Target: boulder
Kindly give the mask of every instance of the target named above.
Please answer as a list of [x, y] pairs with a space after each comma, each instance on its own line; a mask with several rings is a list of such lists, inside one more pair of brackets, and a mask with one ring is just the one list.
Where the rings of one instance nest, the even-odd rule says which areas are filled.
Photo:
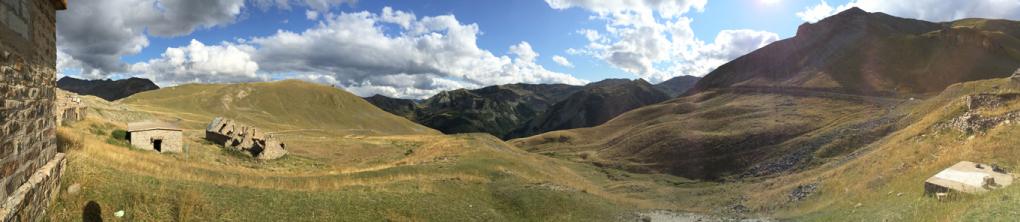
[[264, 133], [255, 127], [237, 122], [231, 119], [220, 117], [216, 117], [211, 121], [206, 130], [206, 140], [222, 145], [226, 148], [237, 150], [249, 155], [260, 160], [270, 160], [279, 158], [287, 154], [285, 144], [271, 134]]

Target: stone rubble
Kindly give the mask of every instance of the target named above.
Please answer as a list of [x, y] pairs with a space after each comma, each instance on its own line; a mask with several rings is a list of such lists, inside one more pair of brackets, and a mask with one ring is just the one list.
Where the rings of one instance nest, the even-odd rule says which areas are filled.
[[279, 158], [287, 154], [284, 144], [276, 138], [252, 126], [239, 123], [231, 119], [216, 116], [208, 126], [206, 130], [206, 140], [223, 145], [224, 147], [240, 151], [253, 157], [260, 160], [270, 160]]
[[982, 109], [987, 109], [996, 108], [1001, 106], [1008, 101], [1020, 98], [1020, 94], [1010, 93], [1012, 94], [989, 94], [983, 93], [965, 97], [967, 111], [959, 116], [936, 126], [939, 128], [944, 128], [955, 129], [967, 134], [974, 133], [983, 132], [998, 125], [1011, 123], [1020, 120], [1020, 110], [1008, 112], [1001, 115], [993, 116], [983, 116], [978, 112]]
[[812, 183], [810, 184], [800, 185], [793, 189], [789, 195], [790, 201], [800, 201], [805, 199], [811, 195], [818, 190], [819, 186], [817, 183]]

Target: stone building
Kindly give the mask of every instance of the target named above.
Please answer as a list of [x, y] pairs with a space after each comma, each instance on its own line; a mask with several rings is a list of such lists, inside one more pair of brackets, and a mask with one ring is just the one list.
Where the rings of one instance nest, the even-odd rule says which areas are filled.
[[183, 151], [183, 139], [182, 130], [176, 126], [172, 124], [160, 122], [134, 122], [128, 124], [128, 133], [127, 137], [131, 144], [134, 148], [159, 152], [171, 152], [178, 153]]
[[66, 9], [66, 2], [59, 0], [1, 0], [0, 5], [0, 221], [25, 221], [40, 220], [45, 214], [49, 204], [59, 191], [59, 180], [66, 162], [63, 154], [57, 151], [54, 111], [56, 63], [55, 29], [56, 23], [56, 11]]
[[226, 148], [234, 149], [245, 153], [260, 160], [270, 160], [279, 158], [287, 154], [284, 143], [283, 143], [272, 135], [264, 132], [252, 126], [238, 123], [233, 120], [221, 117], [216, 117], [211, 121], [206, 130], [206, 140], [222, 145]]
[[76, 94], [59, 89], [56, 89], [56, 106], [54, 111], [56, 118], [56, 122], [57, 126], [62, 126], [66, 123], [71, 123], [84, 120], [86, 115], [87, 106], [82, 102], [81, 97]]

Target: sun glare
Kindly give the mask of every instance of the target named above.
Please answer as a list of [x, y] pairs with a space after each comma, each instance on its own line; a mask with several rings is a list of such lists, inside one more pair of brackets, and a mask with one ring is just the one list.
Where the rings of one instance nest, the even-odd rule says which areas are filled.
[[779, 0], [758, 0], [762, 3], [766, 5], [774, 5], [779, 3], [781, 1]]

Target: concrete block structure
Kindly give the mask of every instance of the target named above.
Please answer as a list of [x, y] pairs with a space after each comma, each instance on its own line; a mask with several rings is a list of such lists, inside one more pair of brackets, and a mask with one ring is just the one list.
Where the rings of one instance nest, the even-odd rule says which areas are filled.
[[962, 161], [954, 165], [939, 172], [925, 181], [925, 193], [929, 195], [942, 195], [953, 192], [976, 194], [986, 192], [993, 189], [1003, 188], [1012, 184], [1013, 180], [1013, 176], [996, 167], [985, 164], [976, 163], [967, 161]]
[[128, 124], [128, 139], [133, 147], [139, 149], [156, 151], [161, 153], [166, 152], [179, 153], [183, 151], [183, 137], [182, 130], [175, 125], [161, 122], [148, 121], [146, 122], [136, 122]]
[[63, 153], [58, 153], [56, 139], [56, 114], [54, 114], [56, 65], [56, 11], [66, 9], [66, 2], [59, 0], [0, 0], [0, 221], [34, 221], [43, 220], [49, 205], [59, 191], [60, 177], [66, 163]]

